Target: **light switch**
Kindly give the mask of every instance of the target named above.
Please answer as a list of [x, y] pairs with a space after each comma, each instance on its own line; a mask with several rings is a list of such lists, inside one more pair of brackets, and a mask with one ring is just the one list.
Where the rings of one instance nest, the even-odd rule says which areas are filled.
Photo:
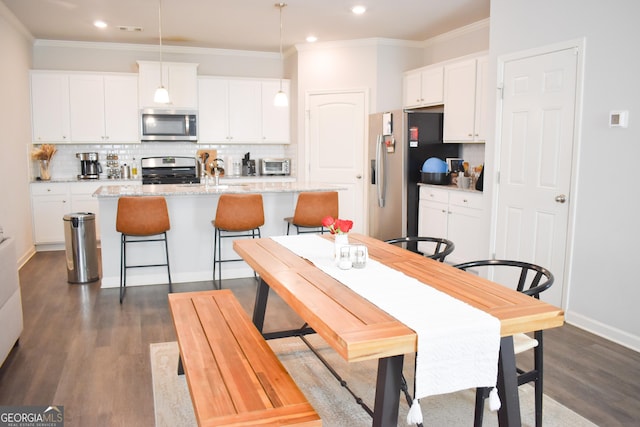
[[628, 128], [628, 111], [626, 110], [622, 111], [618, 110], [619, 111], [611, 111], [610, 114], [609, 127], [619, 127]]

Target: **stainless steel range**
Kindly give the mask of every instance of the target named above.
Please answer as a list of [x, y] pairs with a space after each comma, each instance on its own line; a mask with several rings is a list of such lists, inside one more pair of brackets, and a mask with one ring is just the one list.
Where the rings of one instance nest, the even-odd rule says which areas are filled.
[[197, 163], [195, 157], [176, 157], [168, 156], [166, 157], [150, 157], [141, 159], [142, 184], [178, 184], [201, 183], [196, 169]]

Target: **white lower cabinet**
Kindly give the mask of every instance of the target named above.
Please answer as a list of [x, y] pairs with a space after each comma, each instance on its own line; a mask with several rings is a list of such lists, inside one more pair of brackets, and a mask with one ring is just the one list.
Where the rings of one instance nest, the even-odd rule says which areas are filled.
[[446, 262], [453, 264], [485, 258], [484, 251], [486, 245], [483, 239], [485, 234], [482, 229], [482, 194], [462, 191], [442, 189], [421, 185], [420, 190], [418, 231], [419, 236], [424, 236], [445, 238], [452, 241], [455, 245], [454, 251], [446, 258]]
[[76, 183], [31, 183], [32, 209], [32, 219], [34, 239], [34, 244], [57, 244], [64, 243], [64, 216], [71, 213], [80, 212], [90, 212], [96, 214], [96, 236], [99, 241], [99, 235], [98, 200], [91, 195], [103, 184], [95, 182], [80, 182]]
[[63, 216], [70, 212], [71, 206], [68, 191], [68, 184], [64, 183], [54, 183], [42, 184], [39, 183], [35, 184], [31, 184], [33, 232], [35, 244], [43, 244], [60, 243], [64, 242], [64, 237]]

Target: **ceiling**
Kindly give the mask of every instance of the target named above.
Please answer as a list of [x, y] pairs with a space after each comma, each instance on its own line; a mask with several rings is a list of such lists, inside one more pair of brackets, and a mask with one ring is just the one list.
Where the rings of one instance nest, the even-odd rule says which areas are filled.
[[[285, 0], [286, 6], [283, 10], [283, 39], [284, 51], [295, 44], [304, 43], [309, 34], [315, 35], [319, 42], [341, 41], [377, 37], [421, 42], [435, 36], [489, 17], [489, 0]], [[147, 44], [158, 44], [159, 0], [1, 0], [36, 39]], [[273, 52], [279, 51], [279, 13], [275, 0], [162, 0], [162, 28], [163, 44], [168, 45]], [[357, 17], [349, 10], [355, 3], [367, 6], [367, 12]], [[97, 29], [92, 23], [99, 18], [109, 25], [104, 29]], [[139, 27], [142, 31], [123, 31], [119, 27]]]

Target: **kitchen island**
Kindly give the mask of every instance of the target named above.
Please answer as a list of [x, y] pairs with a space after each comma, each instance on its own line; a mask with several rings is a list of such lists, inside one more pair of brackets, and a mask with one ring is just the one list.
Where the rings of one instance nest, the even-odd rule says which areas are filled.
[[[286, 182], [240, 182], [230, 181], [217, 186], [201, 184], [151, 185], [134, 184], [101, 186], [93, 195], [99, 201], [102, 268], [102, 288], [119, 287], [120, 265], [120, 234], [115, 229], [118, 199], [123, 196], [165, 196], [168, 206], [171, 228], [168, 232], [169, 258], [173, 283], [179, 283], [212, 280], [213, 246], [214, 229], [211, 222], [215, 216], [218, 200], [221, 194], [235, 193], [239, 194], [258, 193], [263, 195], [265, 223], [261, 230], [262, 237], [286, 234], [285, 217], [292, 217], [299, 192], [311, 191], [336, 191], [344, 189], [331, 184]], [[127, 246], [128, 265], [164, 262], [164, 252], [161, 241]], [[127, 286], [159, 284], [167, 283], [166, 267], [151, 267], [127, 270]], [[222, 272], [223, 279], [253, 276], [253, 271], [243, 262], [225, 263]], [[223, 241], [223, 259], [238, 258], [232, 248], [231, 242]], [[173, 289], [179, 290], [179, 285]]]

